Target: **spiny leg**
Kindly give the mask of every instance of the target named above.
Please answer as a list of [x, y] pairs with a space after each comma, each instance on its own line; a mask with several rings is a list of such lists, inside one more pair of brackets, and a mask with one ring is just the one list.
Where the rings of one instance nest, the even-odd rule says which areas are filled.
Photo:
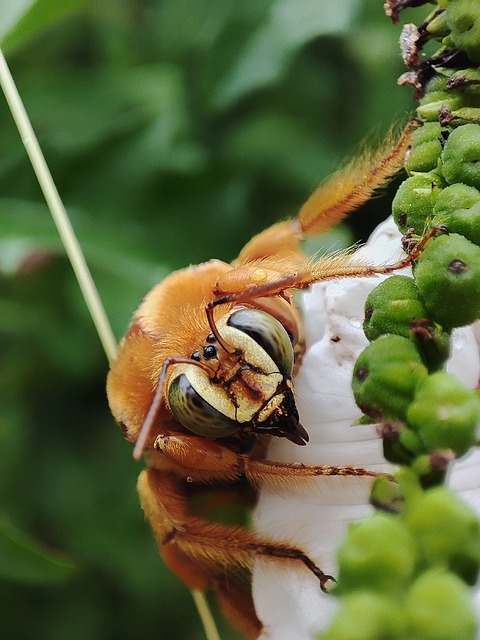
[[[292, 561], [302, 562], [319, 580], [321, 589], [325, 590], [327, 582], [334, 579], [323, 572], [308, 555], [295, 546], [257, 535], [240, 527], [211, 522], [199, 517], [190, 515], [187, 510], [185, 482], [173, 477], [153, 468], [149, 468], [140, 475], [138, 488], [143, 508], [152, 528], [161, 551], [168, 558], [183, 555], [197, 562], [195, 572], [190, 575], [190, 569], [180, 575], [187, 584], [193, 583], [197, 589], [203, 572], [213, 565], [217, 567], [216, 572], [209, 571], [214, 577], [215, 573], [221, 574], [222, 567], [231, 570], [251, 569], [253, 556], [258, 555]], [[205, 579], [204, 588], [212, 588], [212, 584]], [[189, 474], [195, 475], [194, 471], [190, 469]], [[178, 572], [170, 561], [173, 569]]]
[[255, 486], [267, 484], [273, 487], [283, 487], [287, 484], [298, 485], [312, 479], [324, 476], [377, 477], [377, 472], [352, 466], [332, 465], [308, 465], [251, 458], [248, 454], [237, 453], [219, 443], [199, 436], [183, 434], [165, 434], [157, 437], [155, 441], [156, 452], [148, 452], [148, 462], [152, 466], [161, 464], [162, 456], [177, 464], [179, 476], [184, 478], [190, 476], [197, 482], [237, 481], [245, 476]]
[[276, 264], [274, 259], [254, 262], [241, 268], [241, 274], [236, 270], [227, 273], [217, 280], [216, 293], [220, 295], [206, 306], [207, 319], [213, 323], [213, 310], [216, 306], [229, 303], [245, 302], [256, 298], [272, 296], [285, 296], [289, 289], [304, 289], [315, 283], [333, 279], [359, 277], [373, 277], [377, 275], [387, 275], [410, 266], [417, 260], [428, 241], [437, 234], [449, 232], [444, 225], [438, 225], [429, 230], [420, 240], [407, 239], [405, 246], [409, 252], [406, 256], [390, 264], [374, 265], [357, 257], [355, 253], [348, 249], [315, 260], [307, 259], [298, 269], [296, 262], [292, 263], [292, 270], [281, 274], [282, 263]]
[[303, 232], [307, 235], [321, 234], [345, 218], [350, 213], [362, 205], [371, 198], [375, 191], [387, 185], [389, 181], [403, 166], [406, 153], [410, 146], [412, 134], [422, 122], [413, 118], [407, 125], [395, 144], [391, 132], [380, 146], [372, 151], [365, 145], [364, 151], [333, 174], [315, 190], [301, 208], [297, 217], [299, 221]]
[[303, 205], [295, 218], [278, 223], [255, 236], [243, 249], [234, 263], [234, 267], [245, 264], [250, 261], [275, 256], [286, 256], [301, 255], [301, 243], [305, 236], [320, 235], [327, 231], [369, 200], [376, 191], [387, 185], [390, 179], [403, 168], [405, 157], [410, 145], [413, 132], [421, 123], [413, 118], [407, 125], [395, 143], [391, 132], [376, 150], [371, 151], [366, 147], [359, 156], [354, 158], [320, 184]]

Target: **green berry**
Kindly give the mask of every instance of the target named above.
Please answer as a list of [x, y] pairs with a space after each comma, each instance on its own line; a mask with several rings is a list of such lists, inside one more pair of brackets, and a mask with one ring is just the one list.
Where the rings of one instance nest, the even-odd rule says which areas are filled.
[[442, 486], [432, 488], [421, 494], [405, 512], [405, 521], [419, 546], [422, 565], [426, 567], [436, 565], [447, 568], [455, 573], [469, 584], [474, 584], [477, 578], [480, 562], [480, 522], [472, 510], [456, 495]]
[[402, 520], [395, 516], [376, 512], [372, 517], [352, 526], [338, 553], [339, 575], [339, 590], [343, 593], [365, 588], [385, 594], [396, 595], [403, 589], [413, 574], [417, 557], [417, 550], [415, 542], [410, 532]]
[[419, 436], [414, 430], [405, 427], [399, 432], [398, 443], [408, 451], [417, 455], [423, 454], [425, 452], [425, 448], [423, 442]]
[[376, 509], [390, 513], [398, 513], [403, 509], [404, 499], [400, 486], [396, 483], [391, 481], [391, 477], [379, 475], [375, 478], [370, 495], [370, 502]]
[[460, 183], [449, 186], [442, 190], [439, 194], [433, 210], [433, 215], [432, 224], [435, 225], [445, 224], [448, 228], [449, 232], [462, 235], [475, 244], [480, 245], [480, 193], [476, 188]]
[[466, 52], [468, 56], [473, 62], [480, 63], [480, 16], [478, 0], [452, 0], [445, 9], [446, 19], [447, 24], [450, 29], [450, 35], [456, 47]]
[[449, 334], [441, 330], [439, 326], [429, 321], [427, 312], [419, 297], [418, 290], [412, 278], [405, 276], [393, 276], [385, 280], [372, 291], [367, 298], [365, 305], [365, 319], [363, 327], [365, 334], [369, 340], [374, 340], [381, 335], [388, 333], [402, 336], [412, 339], [424, 357], [426, 363], [430, 370], [435, 370], [442, 366], [450, 353], [450, 343]]
[[466, 388], [451, 375], [442, 371], [433, 374], [420, 383], [416, 391], [414, 399], [407, 412], [407, 422], [418, 434], [425, 446], [427, 451], [432, 452], [439, 449], [451, 449], [457, 457], [464, 454], [476, 443], [476, 427], [480, 419], [480, 401], [474, 392]]
[[439, 113], [441, 109], [447, 109], [451, 111], [458, 109], [464, 106], [464, 101], [462, 96], [454, 94], [450, 91], [446, 89], [443, 90], [427, 92], [420, 102], [417, 111], [418, 116], [423, 119], [429, 121], [438, 121]]
[[442, 171], [447, 183], [452, 184], [460, 182], [480, 189], [480, 125], [476, 124], [465, 124], [455, 129], [449, 136], [445, 144], [442, 156]]
[[412, 147], [405, 163], [405, 167], [408, 172], [428, 172], [437, 168], [438, 162], [442, 152], [441, 135], [441, 125], [437, 122], [427, 122], [416, 131], [412, 139]]
[[433, 569], [421, 575], [415, 582], [408, 591], [404, 607], [404, 611], [407, 618], [409, 640], [476, 640], [476, 626], [475, 615], [468, 590], [462, 581], [454, 575], [437, 569]]
[[409, 403], [413, 400], [416, 387], [427, 375], [427, 371], [417, 350], [411, 341], [406, 337], [387, 334], [380, 337], [370, 344], [360, 355], [355, 364], [352, 383], [355, 400], [364, 413], [376, 420], [383, 418], [390, 418], [404, 420]]
[[437, 73], [427, 82], [425, 89], [424, 100], [433, 94], [447, 91], [448, 78], [446, 76], [439, 73]]
[[390, 333], [411, 338], [411, 320], [426, 318], [427, 314], [424, 306], [419, 297], [413, 278], [396, 275], [385, 280], [370, 293], [365, 302], [365, 320], [363, 326], [366, 337], [371, 341], [386, 333]]
[[404, 426], [403, 423], [389, 423], [387, 422], [382, 424], [382, 428], [380, 434], [383, 440], [383, 454], [386, 460], [392, 463], [410, 467], [416, 460], [418, 455], [424, 453], [424, 445], [416, 433], [412, 430]]
[[453, 457], [448, 451], [443, 450], [430, 454], [425, 454], [419, 455], [411, 462], [410, 467], [418, 478], [423, 488], [426, 489], [444, 484], [449, 463], [452, 461]]
[[461, 90], [463, 94], [475, 100], [480, 96], [480, 68], [464, 68], [452, 73], [449, 79], [449, 85]]
[[445, 14], [445, 12], [437, 12], [435, 16], [426, 23], [427, 32], [436, 38], [440, 38], [448, 34], [449, 30]]
[[438, 194], [439, 177], [435, 174], [431, 173], [426, 175], [421, 174], [412, 176], [406, 179], [400, 186], [392, 203], [392, 210], [395, 221], [401, 232], [405, 233], [410, 228], [414, 228], [418, 234], [422, 234], [427, 226], [432, 213]]
[[463, 108], [456, 109], [451, 112], [452, 116], [452, 123], [455, 123], [456, 125], [465, 124], [480, 124], [480, 108], [476, 107], [461, 107]]
[[423, 251], [414, 269], [414, 275], [416, 284], [431, 320], [440, 324], [446, 330], [465, 325], [471, 323], [480, 317], [480, 248], [459, 234], [451, 234], [437, 237], [430, 240]]
[[404, 636], [405, 621], [403, 613], [396, 600], [384, 596], [378, 593], [363, 592], [346, 595], [342, 602], [342, 606], [327, 632], [321, 636], [321, 640], [401, 640]]

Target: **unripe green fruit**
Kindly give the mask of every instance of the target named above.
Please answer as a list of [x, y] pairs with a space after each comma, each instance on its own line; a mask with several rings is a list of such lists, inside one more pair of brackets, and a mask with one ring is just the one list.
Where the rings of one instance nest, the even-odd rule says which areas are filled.
[[435, 569], [422, 574], [408, 591], [404, 608], [408, 626], [407, 633], [408, 640], [476, 640], [476, 624], [475, 615], [468, 590], [462, 581], [454, 575]]
[[477, 578], [480, 561], [480, 521], [468, 506], [461, 501], [459, 497], [442, 486], [432, 488], [421, 494], [406, 511], [404, 516], [406, 524], [413, 535], [420, 549], [421, 562], [426, 567], [434, 565], [445, 567], [454, 572], [470, 585], [474, 584]]
[[425, 452], [423, 443], [418, 436], [413, 430], [406, 427], [401, 422], [396, 425], [388, 425], [394, 429], [382, 427], [381, 435], [383, 439], [383, 454], [386, 460], [394, 464], [399, 464], [405, 466], [411, 466], [418, 458], [416, 457]]
[[405, 449], [417, 455], [425, 453], [425, 447], [421, 439], [418, 434], [413, 430], [406, 427], [400, 431], [398, 441]]
[[476, 188], [460, 183], [449, 186], [442, 190], [439, 194], [433, 210], [433, 214], [432, 225], [436, 225], [445, 224], [450, 233], [457, 233], [464, 236], [469, 240], [475, 244], [480, 245], [480, 193]]
[[347, 595], [342, 602], [342, 606], [326, 633], [321, 636], [321, 640], [401, 640], [404, 636], [405, 621], [403, 613], [396, 600], [384, 596], [380, 594], [362, 591], [362, 592]]
[[447, 91], [448, 78], [442, 74], [438, 73], [433, 76], [427, 83], [425, 88], [424, 99], [433, 94], [437, 92]]
[[447, 23], [445, 12], [438, 12], [432, 19], [428, 21], [426, 27], [429, 34], [436, 38], [440, 38], [445, 36], [449, 33], [449, 29]]
[[368, 296], [365, 303], [365, 318], [363, 326], [366, 337], [371, 341], [387, 333], [399, 335], [410, 338], [411, 334], [410, 324], [412, 320], [427, 318], [427, 312], [419, 297], [413, 278], [396, 275], [385, 280], [374, 289]]
[[427, 121], [438, 121], [439, 114], [440, 110], [446, 108], [451, 111], [458, 109], [464, 106], [464, 101], [462, 96], [451, 92], [446, 89], [436, 91], [426, 92], [417, 109], [418, 116]]
[[414, 268], [415, 281], [430, 318], [441, 325], [446, 330], [465, 325], [471, 323], [480, 317], [480, 248], [459, 234], [451, 234], [437, 237], [430, 240], [427, 244]]
[[439, 369], [450, 355], [450, 341], [448, 333], [444, 332], [428, 320], [428, 314], [419, 297], [418, 291], [413, 279], [409, 277], [396, 275], [385, 280], [370, 293], [365, 302], [365, 320], [363, 326], [366, 337], [371, 341], [387, 333], [401, 335], [414, 341], [430, 370]]
[[480, 124], [480, 108], [476, 107], [461, 107], [463, 108], [456, 109], [451, 112], [452, 118], [452, 123], [455, 123], [455, 125], [474, 124]]
[[387, 476], [378, 475], [374, 480], [371, 491], [369, 502], [378, 510], [384, 511], [388, 513], [398, 513], [402, 510], [404, 502], [404, 496], [399, 485], [391, 481], [391, 479]]
[[428, 452], [432, 452], [439, 449], [451, 449], [457, 457], [464, 454], [476, 443], [476, 428], [480, 420], [480, 401], [474, 392], [466, 388], [451, 375], [442, 371], [431, 375], [418, 385], [414, 399], [407, 412], [407, 423], [418, 433]]
[[480, 16], [478, 0], [454, 0], [447, 5], [445, 10], [445, 14], [447, 24], [450, 29], [450, 35], [456, 47], [466, 52], [468, 56], [473, 62], [480, 63]]
[[455, 129], [449, 136], [444, 147], [442, 157], [442, 169], [443, 175], [449, 184], [459, 183], [463, 183], [480, 189], [480, 125], [476, 124], [465, 124]]
[[449, 79], [449, 83], [458, 86], [464, 95], [477, 100], [480, 95], [480, 70], [477, 68], [465, 68], [454, 72]]
[[352, 526], [338, 552], [339, 576], [339, 590], [343, 593], [365, 588], [385, 594], [395, 595], [401, 592], [412, 576], [417, 558], [417, 549], [416, 544], [410, 532], [403, 521], [395, 516], [380, 513], [376, 513], [371, 517], [358, 524]]
[[423, 488], [427, 489], [432, 487], [441, 485], [445, 480], [448, 465], [452, 460], [452, 455], [447, 450], [438, 451], [433, 454], [423, 454], [418, 456], [411, 462], [410, 467], [413, 472], [418, 478]]
[[436, 174], [432, 173], [428, 174], [415, 175], [408, 178], [401, 184], [392, 203], [392, 210], [394, 219], [401, 232], [404, 233], [410, 228], [414, 228], [419, 235], [423, 233], [433, 212], [433, 208], [437, 198], [439, 189], [437, 184], [441, 181]]
[[427, 122], [416, 131], [412, 139], [412, 146], [405, 163], [405, 169], [409, 172], [428, 172], [436, 169], [442, 152], [441, 135], [441, 125], [437, 122]]
[[415, 390], [418, 385], [427, 375], [427, 371], [416, 348], [410, 340], [404, 337], [389, 334], [380, 337], [369, 345], [360, 355], [355, 364], [352, 383], [355, 400], [364, 413], [376, 420], [383, 418], [391, 418], [405, 420], [408, 407], [414, 396]]

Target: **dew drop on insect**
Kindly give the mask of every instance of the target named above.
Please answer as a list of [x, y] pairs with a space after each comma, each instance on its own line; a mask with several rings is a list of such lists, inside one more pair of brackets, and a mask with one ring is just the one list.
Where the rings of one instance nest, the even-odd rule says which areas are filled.
[[188, 475], [186, 479], [187, 483], [193, 483], [194, 481], [193, 477], [189, 476]]

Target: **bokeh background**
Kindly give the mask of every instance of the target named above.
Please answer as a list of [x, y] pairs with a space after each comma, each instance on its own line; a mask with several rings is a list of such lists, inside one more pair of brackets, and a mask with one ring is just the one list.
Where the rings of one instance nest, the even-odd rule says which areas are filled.
[[[362, 138], [380, 136], [394, 122], [405, 122], [413, 108], [410, 91], [395, 84], [403, 69], [398, 50], [399, 32], [383, 14], [383, 0], [56, 0], [3, 0], [0, 4], [0, 32], [4, 50], [81, 243], [118, 338], [125, 332], [132, 312], [146, 292], [170, 270], [215, 257], [230, 261], [256, 231], [296, 211], [319, 180], [333, 170]], [[105, 395], [106, 361], [3, 97], [0, 109], [0, 638], [39, 640], [200, 639], [202, 633], [190, 594], [163, 566], [137, 501], [135, 486], [139, 468], [109, 413]], [[389, 192], [357, 213], [341, 242], [363, 240], [389, 209]], [[224, 640], [236, 637], [230, 630], [220, 627]]]

